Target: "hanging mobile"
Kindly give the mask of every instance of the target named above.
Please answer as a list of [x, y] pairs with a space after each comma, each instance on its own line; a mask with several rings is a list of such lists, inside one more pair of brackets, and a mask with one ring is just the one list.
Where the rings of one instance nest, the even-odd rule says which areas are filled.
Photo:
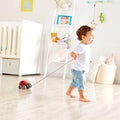
[[95, 13], [96, 3], [94, 3], [94, 9], [93, 14], [93, 18], [91, 22], [92, 25], [96, 25], [95, 20]]
[[104, 16], [102, 11], [103, 9], [103, 1], [101, 1], [101, 12], [99, 18], [100, 22], [103, 23], [104, 21]]
[[103, 23], [104, 21], [104, 16], [102, 12], [100, 14], [100, 22]]

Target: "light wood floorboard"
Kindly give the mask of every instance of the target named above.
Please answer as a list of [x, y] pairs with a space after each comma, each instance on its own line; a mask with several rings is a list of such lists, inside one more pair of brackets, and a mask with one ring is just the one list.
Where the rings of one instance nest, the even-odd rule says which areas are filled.
[[73, 93], [78, 97], [76, 98], [69, 98], [69, 97], [65, 95], [65, 93], [71, 81], [71, 79], [62, 80], [61, 78], [53, 77], [49, 77], [46, 79], [40, 82], [39, 83], [28, 90], [20, 90], [18, 89], [18, 85], [19, 81], [24, 79], [29, 81], [32, 84], [39, 80], [44, 76], [27, 76], [20, 78], [18, 76], [2, 75], [4, 76], [0, 76], [0, 120], [120, 120], [120, 85], [110, 85], [98, 84], [94, 84], [87, 82], [86, 85], [85, 94], [91, 101], [90, 103], [86, 103], [78, 101], [79, 97], [76, 89]]

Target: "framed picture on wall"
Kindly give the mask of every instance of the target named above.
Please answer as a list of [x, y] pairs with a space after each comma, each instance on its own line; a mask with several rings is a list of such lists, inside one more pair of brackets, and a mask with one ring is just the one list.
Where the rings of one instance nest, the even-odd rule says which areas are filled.
[[33, 0], [21, 0], [21, 11], [24, 12], [32, 12], [33, 8]]
[[56, 24], [60, 24], [63, 25], [61, 24], [66, 25], [71, 25], [72, 20], [72, 16], [62, 15], [58, 15], [57, 18]]

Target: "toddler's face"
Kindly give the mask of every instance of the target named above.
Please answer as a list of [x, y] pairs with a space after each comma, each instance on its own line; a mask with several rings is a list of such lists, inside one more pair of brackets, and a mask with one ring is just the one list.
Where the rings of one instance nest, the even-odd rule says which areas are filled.
[[91, 44], [94, 38], [93, 31], [91, 31], [87, 32], [87, 33], [83, 38], [83, 43], [89, 45], [87, 44]]

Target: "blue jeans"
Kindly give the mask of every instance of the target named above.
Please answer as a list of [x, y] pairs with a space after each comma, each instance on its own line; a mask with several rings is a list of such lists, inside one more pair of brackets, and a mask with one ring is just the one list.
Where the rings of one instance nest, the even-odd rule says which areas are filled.
[[85, 71], [84, 70], [80, 71], [79, 71], [72, 69], [71, 68], [72, 76], [73, 74], [71, 85], [72, 86], [78, 89], [79, 90], [84, 90], [85, 82], [86, 80], [85, 75]]

